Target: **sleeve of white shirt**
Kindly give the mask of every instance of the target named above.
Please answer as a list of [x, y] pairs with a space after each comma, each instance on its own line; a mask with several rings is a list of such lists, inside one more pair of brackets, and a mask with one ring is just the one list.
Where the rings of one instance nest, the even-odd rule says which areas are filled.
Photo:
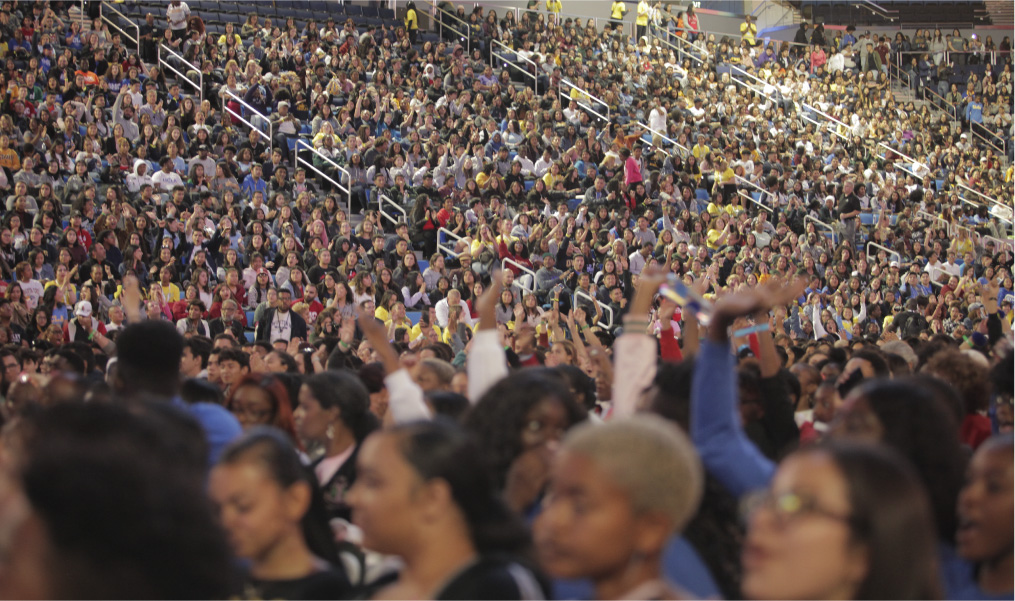
[[449, 308], [446, 299], [442, 299], [435, 307], [436, 318], [438, 324], [441, 328], [445, 328], [447, 326], [449, 314]]
[[475, 404], [491, 387], [508, 374], [507, 359], [503, 348], [500, 344], [499, 332], [495, 329], [477, 331], [473, 338], [467, 360], [468, 387], [467, 392], [470, 403]]
[[432, 419], [431, 411], [425, 403], [422, 389], [413, 381], [405, 369], [401, 369], [385, 377], [385, 384], [389, 393], [389, 409], [396, 424]]

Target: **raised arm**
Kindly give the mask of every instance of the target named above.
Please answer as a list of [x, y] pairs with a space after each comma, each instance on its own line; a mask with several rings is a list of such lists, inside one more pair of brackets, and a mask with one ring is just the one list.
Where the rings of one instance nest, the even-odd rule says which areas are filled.
[[389, 410], [396, 424], [419, 420], [427, 420], [432, 418], [431, 411], [424, 402], [422, 389], [412, 380], [408, 372], [401, 366], [397, 353], [390, 343], [386, 335], [384, 326], [377, 321], [372, 314], [363, 313], [358, 320], [361, 331], [380, 357], [386, 373], [385, 384], [389, 393]]
[[491, 284], [476, 301], [479, 314], [479, 324], [472, 341], [468, 355], [466, 367], [468, 378], [468, 397], [471, 403], [476, 403], [491, 387], [508, 374], [508, 369], [506, 355], [500, 339], [496, 321], [496, 305], [502, 289], [501, 273], [495, 273], [491, 279]]

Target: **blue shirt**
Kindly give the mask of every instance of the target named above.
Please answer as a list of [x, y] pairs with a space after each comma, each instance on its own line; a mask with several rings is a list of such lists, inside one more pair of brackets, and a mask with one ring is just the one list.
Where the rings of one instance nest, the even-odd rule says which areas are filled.
[[237, 438], [242, 434], [242, 428], [233, 414], [221, 406], [213, 403], [202, 403], [186, 404], [177, 396], [172, 402], [189, 413], [201, 426], [207, 439], [209, 450], [209, 466], [214, 465], [227, 445]]

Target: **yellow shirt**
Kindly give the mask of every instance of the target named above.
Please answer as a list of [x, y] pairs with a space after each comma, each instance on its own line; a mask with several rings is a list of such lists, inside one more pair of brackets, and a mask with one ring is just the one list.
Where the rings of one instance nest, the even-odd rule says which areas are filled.
[[637, 13], [636, 24], [644, 26], [648, 24], [648, 15], [650, 7], [647, 1], [641, 0], [637, 6]]
[[552, 13], [557, 14], [562, 11], [562, 5], [561, 0], [547, 0], [546, 3], [547, 10]]
[[753, 45], [755, 41], [755, 35], [757, 32], [757, 26], [753, 23], [749, 23], [745, 22], [740, 25], [740, 31], [742, 35], [743, 39], [747, 40]]
[[624, 16], [627, 11], [626, 4], [620, 1], [614, 1], [611, 8], [611, 18], [617, 20], [621, 20]]
[[[406, 317], [400, 322], [395, 324], [395, 328], [403, 327], [409, 330], [413, 330], [413, 325], [411, 320]], [[385, 327], [390, 329], [393, 321], [392, 319], [385, 320]]]
[[6, 168], [12, 172], [20, 171], [21, 165], [18, 153], [13, 148], [8, 148], [6, 149], [0, 150], [0, 166]]
[[380, 320], [384, 322], [390, 322], [390, 314], [388, 310], [382, 307], [376, 307], [375, 312], [375, 317]]
[[704, 158], [711, 150], [709, 146], [696, 144], [696, 145], [692, 147], [692, 154], [695, 158], [700, 160]]
[[[420, 324], [416, 324], [411, 331], [411, 338], [414, 340], [418, 338], [423, 335], [423, 331]], [[443, 336], [442, 330], [435, 324], [431, 325], [432, 330], [440, 336]]]
[[405, 26], [408, 31], [414, 30], [418, 30], [418, 20], [415, 9], [409, 9], [406, 14], [404, 20]]

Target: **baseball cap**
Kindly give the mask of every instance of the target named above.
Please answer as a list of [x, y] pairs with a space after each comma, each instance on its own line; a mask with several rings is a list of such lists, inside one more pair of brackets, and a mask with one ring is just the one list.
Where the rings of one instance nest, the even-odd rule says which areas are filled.
[[75, 306], [74, 315], [80, 317], [90, 317], [92, 314], [92, 307], [90, 301], [79, 301]]

